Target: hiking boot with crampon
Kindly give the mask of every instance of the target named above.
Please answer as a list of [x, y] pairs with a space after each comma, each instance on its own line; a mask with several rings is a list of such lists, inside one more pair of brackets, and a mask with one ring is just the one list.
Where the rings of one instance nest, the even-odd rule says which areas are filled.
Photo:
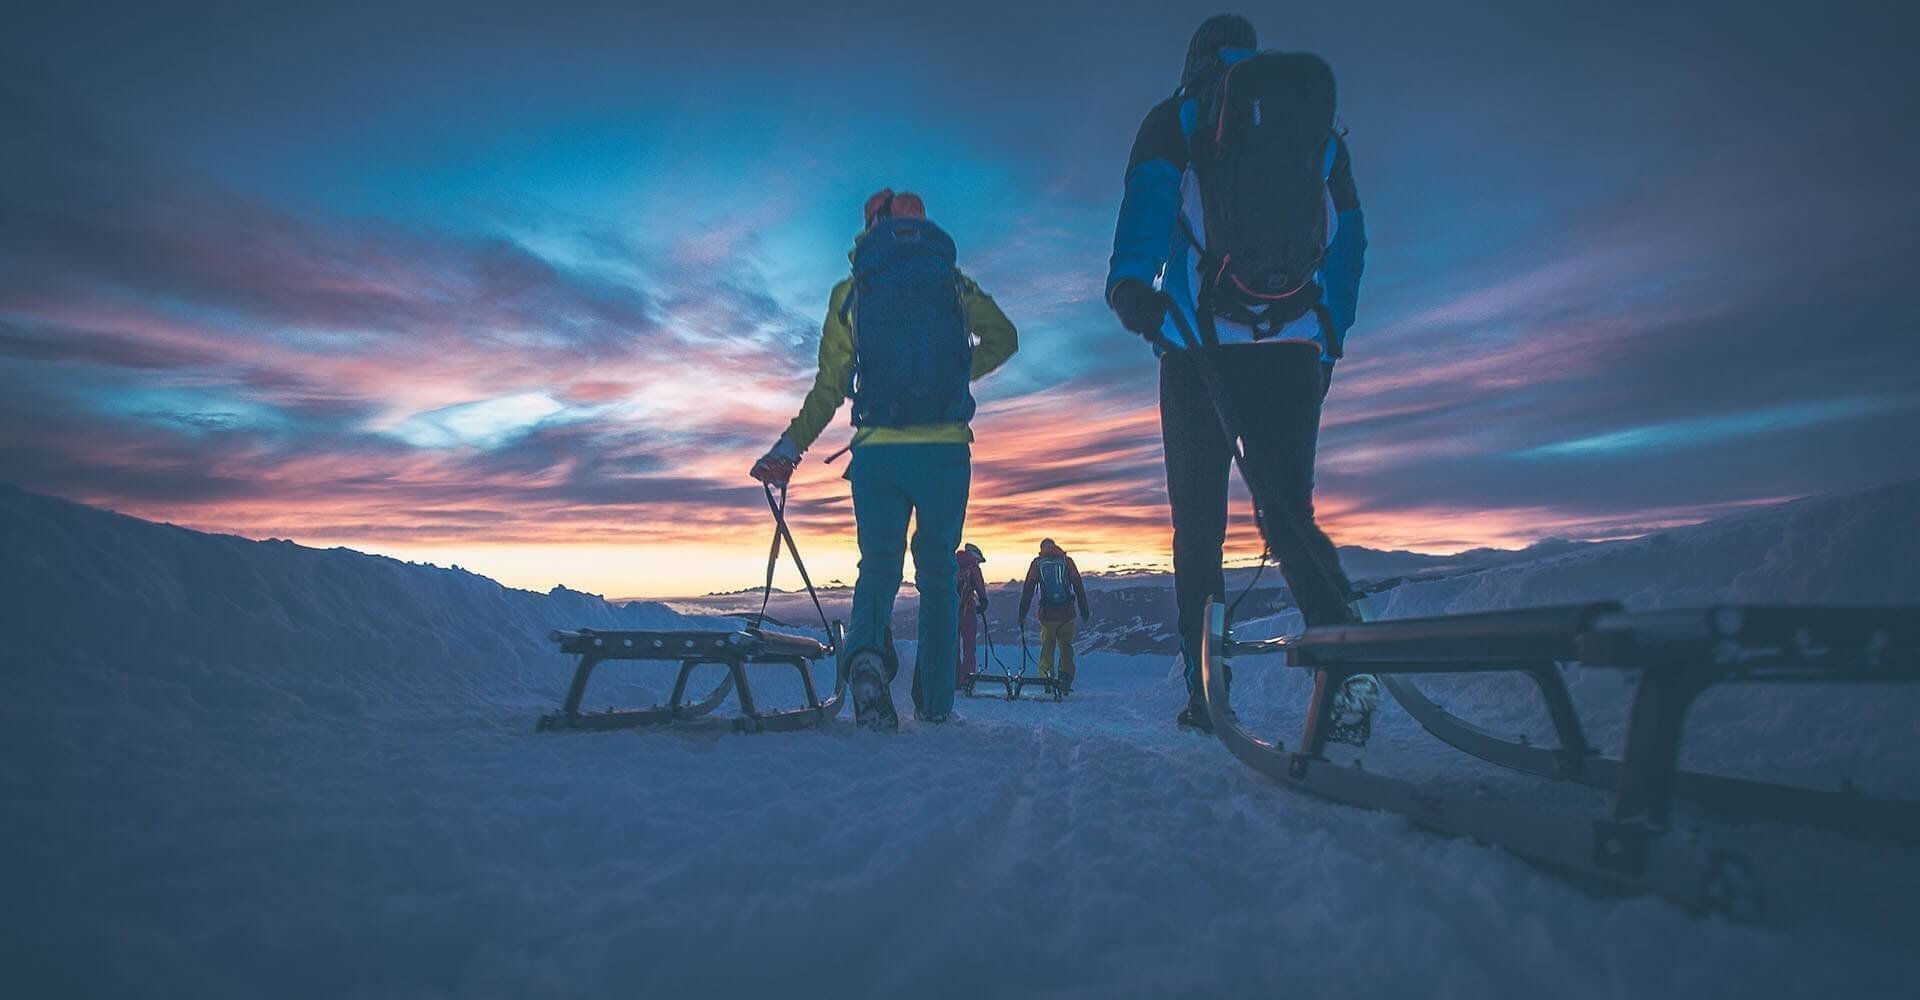
[[1372, 714], [1380, 699], [1380, 686], [1376, 678], [1371, 675], [1361, 674], [1348, 678], [1332, 698], [1329, 734], [1330, 741], [1364, 748], [1371, 735]]
[[1176, 723], [1179, 728], [1193, 730], [1205, 733], [1213, 733], [1213, 726], [1207, 705], [1204, 701], [1196, 700], [1191, 702], [1177, 715]]
[[899, 719], [891, 695], [885, 660], [877, 651], [863, 650], [853, 654], [849, 664], [849, 683], [854, 703], [856, 724], [871, 731], [890, 733], [899, 731]]

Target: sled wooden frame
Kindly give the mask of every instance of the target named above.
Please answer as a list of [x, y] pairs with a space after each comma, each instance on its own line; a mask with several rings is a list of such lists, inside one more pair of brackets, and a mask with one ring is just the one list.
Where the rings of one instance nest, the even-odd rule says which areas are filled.
[[[751, 628], [736, 631], [575, 629], [551, 631], [549, 638], [563, 652], [581, 657], [561, 710], [542, 716], [536, 730], [604, 730], [672, 724], [677, 727], [732, 729], [743, 732], [794, 731], [824, 724], [838, 715], [844, 702], [848, 674], [844, 665], [836, 663], [834, 689], [825, 701], [819, 697], [810, 667], [840, 646], [841, 625], [833, 624], [832, 648], [811, 638]], [[647, 708], [588, 712], [580, 709], [594, 669], [609, 659], [678, 662], [679, 670], [668, 703]], [[785, 665], [799, 670], [808, 703], [804, 707], [762, 712], [755, 701], [746, 668], [751, 665]], [[696, 703], [685, 701], [687, 683], [695, 667], [721, 664], [728, 672], [711, 693]], [[742, 714], [732, 719], [706, 719], [730, 694], [737, 691]]]
[[[1920, 803], [1872, 799], [1844, 783], [1835, 792], [1678, 770], [1684, 714], [1700, 693], [1717, 684], [1745, 682], [1826, 683], [1920, 681], [1920, 609], [1739, 606], [1631, 613], [1606, 603], [1312, 628], [1298, 636], [1249, 642], [1232, 641], [1221, 605], [1208, 603], [1202, 654], [1203, 683], [1214, 730], [1235, 757], [1285, 786], [1357, 806], [1402, 813], [1421, 826], [1494, 844], [1536, 861], [1635, 890], [1654, 892], [1701, 910], [1757, 919], [1765, 905], [1759, 872], [1737, 848], [1738, 830], [1686, 831], [1673, 828], [1670, 808], [1675, 797], [1695, 802], [1728, 822], [1777, 821], [1915, 841], [1920, 838]], [[1606, 818], [1582, 820], [1502, 801], [1446, 797], [1416, 784], [1329, 762], [1324, 755], [1334, 695], [1348, 676], [1372, 673], [1429, 732], [1454, 747], [1499, 766], [1612, 790], [1612, 808]], [[1512, 671], [1531, 677], [1545, 701], [1558, 745], [1547, 748], [1493, 734], [1449, 713], [1408, 681], [1404, 675]], [[1230, 710], [1224, 666], [1232, 655], [1273, 654], [1316, 675], [1299, 749], [1251, 736]], [[1588, 743], [1560, 671], [1562, 662], [1638, 672], [1623, 754], [1606, 758]]]

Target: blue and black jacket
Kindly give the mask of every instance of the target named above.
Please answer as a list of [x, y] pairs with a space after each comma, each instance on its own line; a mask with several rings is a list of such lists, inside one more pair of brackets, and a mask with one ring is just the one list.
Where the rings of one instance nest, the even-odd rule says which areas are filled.
[[[1143, 121], [1134, 142], [1125, 177], [1125, 192], [1118, 219], [1106, 290], [1110, 302], [1114, 287], [1127, 279], [1160, 286], [1186, 318], [1188, 329], [1199, 329], [1194, 304], [1199, 250], [1193, 239], [1205, 240], [1204, 218], [1189, 158], [1189, 141], [1197, 125], [1200, 85], [1187, 87], [1152, 109]], [[1331, 239], [1317, 277], [1329, 318], [1342, 339], [1354, 322], [1366, 243], [1363, 216], [1345, 140], [1336, 136], [1330, 140], [1325, 167], [1332, 225]], [[1310, 313], [1278, 330], [1277, 339], [1309, 339], [1321, 344], [1325, 360], [1328, 337], [1316, 313]], [[1221, 343], [1252, 342], [1254, 335], [1246, 326], [1220, 321], [1215, 324]], [[1169, 317], [1162, 334], [1170, 344], [1186, 346], [1178, 325]], [[1226, 66], [1258, 53], [1254, 50], [1222, 50], [1221, 63]]]

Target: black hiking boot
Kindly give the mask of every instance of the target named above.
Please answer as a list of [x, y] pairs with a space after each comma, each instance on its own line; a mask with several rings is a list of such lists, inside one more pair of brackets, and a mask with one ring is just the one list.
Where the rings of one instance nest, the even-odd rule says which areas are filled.
[[886, 663], [881, 654], [871, 650], [862, 650], [852, 655], [849, 666], [849, 683], [854, 701], [856, 725], [873, 731], [887, 733], [898, 732], [899, 718], [891, 696]]
[[1332, 698], [1329, 741], [1363, 748], [1370, 738], [1373, 713], [1380, 699], [1381, 690], [1378, 681], [1372, 675], [1360, 674], [1347, 679]]
[[1208, 708], [1204, 701], [1194, 700], [1180, 712], [1176, 720], [1177, 726], [1184, 730], [1191, 730], [1211, 734], [1214, 730]]

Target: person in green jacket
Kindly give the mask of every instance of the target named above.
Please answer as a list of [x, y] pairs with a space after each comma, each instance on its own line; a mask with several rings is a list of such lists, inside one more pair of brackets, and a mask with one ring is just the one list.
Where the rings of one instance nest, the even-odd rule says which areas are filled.
[[782, 484], [846, 399], [854, 399], [852, 455], [845, 477], [851, 482], [860, 560], [845, 647], [857, 721], [872, 730], [893, 731], [898, 725], [881, 650], [903, 574], [909, 519], [918, 515], [911, 543], [920, 602], [914, 709], [922, 720], [944, 723], [952, 711], [958, 653], [957, 549], [961, 541], [970, 484], [973, 401], [968, 384], [999, 368], [1018, 348], [1016, 329], [994, 301], [954, 265], [952, 239], [926, 219], [924, 203], [915, 194], [882, 190], [867, 200], [865, 226], [851, 255], [854, 274], [833, 288], [820, 340], [818, 373], [796, 417], [751, 473], [764, 482]]

